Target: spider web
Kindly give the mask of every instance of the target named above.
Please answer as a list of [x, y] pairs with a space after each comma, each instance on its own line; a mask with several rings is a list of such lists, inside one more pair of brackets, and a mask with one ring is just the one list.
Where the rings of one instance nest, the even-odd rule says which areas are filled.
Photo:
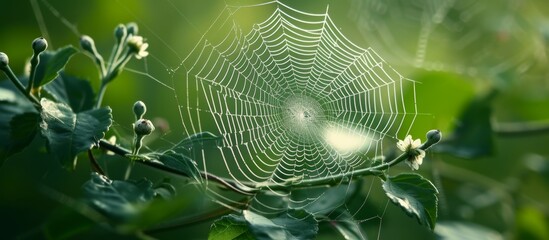
[[[415, 98], [415, 82], [403, 77], [388, 65], [385, 60], [407, 76], [410, 68], [445, 71], [473, 75], [484, 69], [493, 74], [520, 67], [528, 70], [527, 55], [494, 51], [502, 46], [493, 42], [509, 41], [525, 48], [524, 54], [537, 49], [526, 39], [515, 5], [518, 1], [504, 1], [498, 4], [469, 0], [432, 0], [408, 1], [356, 0], [334, 4], [319, 11], [304, 10], [300, 5], [314, 5], [295, 2], [285, 4], [277, 0], [253, 5], [226, 5], [211, 25], [202, 28], [202, 22], [213, 22], [209, 17], [192, 19], [185, 8], [169, 0], [155, 2], [154, 8], [169, 4], [171, 13], [177, 12], [180, 22], [187, 22], [192, 27], [179, 29], [182, 33], [198, 32], [201, 37], [191, 53], [180, 45], [185, 39], [178, 38], [176, 43], [170, 41], [169, 35], [154, 29], [156, 22], [119, 0], [117, 10], [128, 11], [144, 30], [142, 34], [151, 40], [151, 55], [133, 69], [131, 64], [126, 70], [153, 82], [176, 99], [184, 134], [177, 133], [177, 139], [202, 131], [209, 131], [224, 138], [218, 145], [200, 145], [195, 147], [195, 157], [202, 170], [246, 184], [265, 185], [266, 191], [255, 196], [252, 203], [238, 201], [240, 195], [225, 191], [206, 181], [206, 187], [214, 201], [229, 207], [248, 207], [257, 212], [266, 213], [280, 212], [289, 207], [307, 207], [327, 201], [333, 201], [333, 196], [340, 196], [335, 202], [350, 213], [350, 217], [362, 223], [374, 223], [379, 239], [386, 208], [387, 201], [381, 191], [382, 200], [375, 198], [379, 180], [369, 178], [349, 184], [282, 191], [269, 187], [301, 182], [320, 177], [330, 177], [368, 166], [375, 157], [385, 154], [394, 146], [394, 140], [406, 136], [418, 116]], [[46, 0], [32, 0], [31, 4], [38, 1], [79, 38], [78, 18], [60, 13]], [[349, 30], [337, 9], [340, 5], [358, 28]], [[44, 36], [48, 36], [42, 14], [34, 11]], [[336, 213], [332, 220], [347, 221], [349, 215]], [[486, 41], [486, 33], [494, 33], [493, 41]], [[361, 40], [351, 37], [356, 31], [363, 35]], [[156, 71], [155, 63], [168, 70]], [[167, 25], [167, 17], [158, 21]], [[126, 123], [117, 128], [128, 128]], [[312, 213], [325, 213], [319, 210]]]
[[[303, 189], [291, 189], [286, 186], [320, 178], [331, 178], [343, 173], [351, 175], [355, 170], [367, 167], [389, 152], [383, 146], [389, 144], [391, 151], [397, 139], [402, 139], [409, 133], [418, 114], [415, 91], [416, 82], [401, 75], [386, 62], [374, 49], [362, 47], [352, 42], [331, 18], [329, 5], [322, 11], [311, 12], [299, 10], [277, 0], [253, 5], [233, 5], [227, 4], [186, 57], [173, 69], [152, 51], [144, 71], [126, 68], [130, 72], [150, 79], [173, 94], [176, 99], [181, 123], [187, 136], [204, 131], [211, 132], [222, 139], [217, 145], [205, 143], [192, 146], [194, 157], [202, 171], [231, 179], [242, 185], [264, 186], [264, 191], [255, 195], [251, 202], [240, 202], [241, 196], [221, 189], [206, 179], [205, 186], [213, 201], [230, 208], [247, 208], [266, 215], [285, 211], [288, 207], [305, 208], [316, 214], [330, 215], [332, 220], [346, 222], [351, 218], [361, 223], [375, 220], [379, 238], [383, 218], [388, 201], [373, 198], [374, 185], [380, 186], [379, 180], [362, 181]], [[160, 73], [149, 73], [149, 65], [158, 64], [165, 66], [172, 82], [163, 80]], [[347, 212], [326, 212], [322, 209], [324, 201], [343, 209]], [[168, 44], [151, 28], [144, 26], [179, 58], [179, 51]], [[54, 14], [79, 36], [77, 27], [61, 16]], [[41, 1], [52, 11], [57, 11], [46, 1]], [[177, 12], [188, 21], [181, 11], [176, 8]]]
[[[280, 202], [273, 202], [271, 195], [283, 198], [293, 207], [305, 207], [313, 203], [322, 201], [326, 190], [284, 191], [272, 189], [319, 178], [329, 178], [342, 173], [352, 174], [354, 170], [371, 165], [373, 159], [384, 154], [383, 144], [388, 140], [392, 142], [407, 135], [417, 115], [417, 107], [415, 101], [415, 82], [402, 76], [392, 68], [372, 48], [363, 48], [353, 43], [341, 32], [330, 16], [328, 6], [324, 12], [314, 13], [301, 11], [277, 1], [262, 4], [242, 6], [227, 6], [179, 67], [185, 72], [185, 79], [174, 79], [174, 90], [183, 92], [178, 96], [182, 123], [188, 135], [203, 131], [209, 131], [221, 137], [222, 141], [216, 146], [206, 146], [196, 153], [202, 169], [220, 176], [226, 176], [243, 185], [265, 186], [267, 193], [256, 196], [250, 207], [255, 211], [266, 214], [285, 210], [288, 206]], [[242, 20], [242, 16], [247, 16], [254, 11], [267, 11], [266, 17], [249, 21]], [[343, 196], [349, 195], [354, 186], [343, 185]], [[222, 195], [214, 191], [215, 199], [229, 200]]]

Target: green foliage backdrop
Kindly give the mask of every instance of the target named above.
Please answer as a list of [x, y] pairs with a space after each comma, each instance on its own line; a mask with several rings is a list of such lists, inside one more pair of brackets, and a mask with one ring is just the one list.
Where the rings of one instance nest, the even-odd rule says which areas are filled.
[[[349, 1], [307, 0], [303, 1], [281, 1], [297, 9], [323, 13], [329, 4], [329, 13], [345, 35], [362, 47], [372, 47], [388, 63], [403, 75], [420, 83], [416, 90], [419, 114], [410, 134], [423, 137], [426, 129], [440, 129], [447, 139], [427, 155], [420, 172], [432, 180], [440, 192], [438, 228], [451, 234], [472, 234], [472, 239], [479, 236], [521, 239], [549, 239], [549, 147], [549, 6], [549, 2], [541, 0], [517, 1], [455, 1], [355, 0]], [[127, 70], [111, 84], [103, 104], [112, 108], [115, 130], [131, 139], [131, 123], [135, 120], [130, 108], [137, 99], [146, 102], [149, 110], [147, 115], [160, 118], [169, 124], [169, 130], [147, 145], [151, 148], [165, 149], [185, 137], [173, 93], [153, 79], [184, 78], [184, 72], [171, 72], [191, 50], [214, 20], [227, 4], [241, 4], [241, 1], [141, 1], [119, 0], [84, 1], [42, 0], [30, 1], [0, 0], [0, 50], [9, 54], [11, 67], [20, 73], [31, 55], [30, 41], [39, 36], [47, 37], [51, 50], [70, 44], [78, 47], [80, 34], [93, 35], [99, 51], [108, 52], [113, 41], [111, 29], [119, 23], [136, 22], [140, 25], [140, 34], [148, 38], [150, 57], [144, 61], [131, 62]], [[67, 222], [63, 216], [74, 214], [64, 206], [79, 204], [70, 199], [83, 197], [83, 188], [104, 188], [100, 179], [82, 186], [90, 177], [89, 163], [82, 158], [74, 171], [66, 171], [43, 149], [36, 149], [44, 144], [35, 139], [30, 145], [35, 151], [23, 151], [6, 160], [0, 168], [0, 211], [4, 220], [1, 228], [7, 238], [31, 236], [47, 227], [51, 238], [62, 238], [74, 224], [98, 236], [113, 234], [82, 217]], [[195, 212], [214, 207], [194, 187], [178, 185], [177, 190], [185, 196], [177, 196], [174, 202], [155, 205], [142, 218], [123, 223], [122, 232], [145, 226], [165, 214], [192, 216]], [[411, 236], [415, 239], [435, 238], [434, 234], [403, 215], [397, 206], [389, 205], [381, 223], [365, 222], [361, 225], [372, 238], [380, 234], [382, 239], [402, 239]], [[91, 60], [82, 54], [75, 54], [65, 71], [82, 79], [89, 79], [93, 90], [99, 89], [99, 80]], [[206, 238], [213, 220], [208, 220], [169, 231], [153, 232], [152, 236], [160, 238]], [[164, 174], [150, 171], [136, 164], [135, 177], [146, 176], [156, 184], [162, 181]], [[213, 225], [218, 227], [224, 224], [246, 224], [243, 217], [229, 216]], [[111, 172], [123, 172], [126, 163], [116, 159], [108, 166]], [[321, 228], [318, 239], [331, 239], [339, 235], [334, 231]], [[383, 207], [384, 192], [372, 192], [371, 202]], [[134, 187], [150, 188], [153, 182], [136, 182]], [[73, 151], [62, 156], [70, 169]], [[0, 108], [1, 127], [8, 126]], [[249, 21], [268, 13], [254, 12]], [[69, 101], [79, 98], [67, 91]], [[83, 112], [75, 115], [76, 119], [92, 113]], [[0, 83], [4, 88], [11, 83], [3, 79]], [[132, 201], [141, 196], [128, 195]], [[465, 231], [453, 232], [461, 226]]]

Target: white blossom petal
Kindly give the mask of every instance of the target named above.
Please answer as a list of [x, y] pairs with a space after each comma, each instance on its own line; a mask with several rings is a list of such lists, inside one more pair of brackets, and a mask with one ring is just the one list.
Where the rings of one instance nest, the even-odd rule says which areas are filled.
[[397, 147], [402, 151], [408, 154], [408, 158], [404, 161], [414, 170], [418, 170], [420, 165], [423, 163], [423, 159], [425, 156], [425, 151], [419, 148], [421, 145], [421, 140], [419, 139], [414, 140], [411, 135], [407, 135], [404, 140], [399, 140], [401, 141], [397, 142]]
[[419, 164], [415, 161], [406, 160], [407, 165], [410, 166], [411, 169], [414, 170], [418, 170], [419, 168]]
[[419, 155], [417, 156], [419, 159], [420, 164], [421, 164], [423, 159], [426, 155], [425, 151], [421, 149], [417, 149], [417, 150], [419, 153]]
[[414, 149], [419, 148], [417, 147], [421, 146], [421, 140], [419, 139], [414, 140], [411, 144], [411, 148]]
[[404, 140], [399, 140], [401, 141], [397, 142], [397, 146], [400, 150], [404, 152], [408, 151], [409, 148], [412, 142], [412, 137], [411, 135], [407, 135]]

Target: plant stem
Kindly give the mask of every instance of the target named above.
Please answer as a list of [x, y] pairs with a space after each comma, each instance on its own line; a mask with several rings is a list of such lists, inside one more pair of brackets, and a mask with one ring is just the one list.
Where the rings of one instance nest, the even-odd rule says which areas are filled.
[[[348, 183], [358, 178], [371, 175], [382, 176], [382, 171], [386, 170], [391, 167], [405, 160], [409, 157], [409, 153], [404, 153], [393, 159], [379, 165], [371, 167], [359, 169], [351, 172], [337, 174], [332, 176], [285, 183], [278, 183], [270, 182], [257, 184], [257, 183], [238, 181], [217, 176], [213, 174], [202, 171], [200, 171], [200, 176], [204, 179], [211, 180], [229, 189], [241, 194], [252, 195], [264, 189], [277, 190], [286, 190], [298, 188], [327, 185], [329, 186], [344, 183]], [[191, 177], [183, 172], [166, 166], [161, 163], [156, 161], [140, 160], [135, 161], [163, 171], [186, 177]], [[114, 145], [103, 139], [99, 141], [99, 146], [115, 153], [119, 155], [124, 156], [131, 154], [130, 150]], [[426, 150], [436, 143], [426, 142], [418, 148], [418, 149]]]
[[521, 136], [525, 136], [529, 135], [549, 133], [549, 121], [547, 120], [545, 121], [533, 122], [511, 123], [498, 123], [494, 124], [493, 131], [500, 136], [506, 137]]
[[113, 68], [115, 64], [118, 60], [125, 41], [125, 39], [120, 39], [117, 43], [113, 48], [113, 50], [109, 59], [109, 67], [107, 70], [107, 72], [111, 72], [114, 68]]
[[30, 61], [31, 65], [31, 66], [28, 85], [26, 90], [27, 94], [29, 94], [30, 95], [33, 88], [34, 88], [34, 84], [36, 72], [37, 67], [40, 61], [39, 62], [39, 54], [33, 54], [33, 55]]
[[132, 53], [126, 52], [126, 53], [122, 59], [114, 63], [112, 63], [114, 66], [110, 68], [108, 69], [110, 69], [104, 78], [103, 81], [107, 83], [111, 82], [115, 77], [117, 77], [120, 72], [129, 61], [133, 55]]
[[[200, 171], [200, 174], [203, 179], [211, 180], [233, 191], [246, 195], [251, 195], [258, 191], [257, 189], [253, 189], [247, 186], [242, 185], [231, 179], [226, 179], [206, 172]], [[167, 172], [177, 175], [186, 177], [190, 177], [185, 172], [166, 166], [161, 163], [156, 161], [140, 160], [134, 160], [139, 163]], [[128, 155], [131, 155], [131, 151], [122, 147], [114, 145], [103, 139], [99, 140], [99, 146], [116, 154], [125, 157]]]
[[100, 78], [102, 79], [106, 74], [106, 70], [104, 61], [102, 57], [102, 56], [99, 55], [94, 57], [95, 59], [95, 61], [99, 68], [100, 74]]
[[[409, 154], [406, 152], [389, 161], [379, 165], [371, 167], [366, 168], [362, 168], [351, 172], [342, 173], [334, 175], [327, 177], [320, 178], [308, 179], [298, 182], [291, 183], [290, 185], [287, 185], [275, 183], [271, 183], [265, 184], [258, 187], [265, 187], [271, 190], [282, 190], [290, 188], [299, 188], [315, 186], [328, 185], [333, 185], [345, 183], [348, 183], [360, 177], [372, 175], [383, 177], [382, 171], [386, 170], [395, 165], [409, 158]], [[425, 143], [418, 148], [424, 150], [426, 150], [434, 144]]]
[[25, 88], [13, 72], [9, 66], [6, 66], [2, 68], [4, 72], [16, 87], [20, 92], [24, 94], [27, 99], [28, 99], [39, 109], [41, 108], [40, 101], [29, 92], [27, 92]]
[[87, 151], [89, 160], [90, 160], [91, 165], [93, 170], [98, 173], [102, 175], [106, 175], [104, 171], [103, 171], [101, 167], [98, 163], [93, 155], [92, 151], [91, 149]]
[[126, 54], [124, 58], [116, 63], [111, 63], [116, 65], [113, 68], [109, 67], [110, 71], [103, 76], [102, 76], [101, 80], [101, 84], [99, 90], [98, 97], [96, 103], [96, 108], [98, 108], [101, 106], [106, 90], [108, 83], [110, 83], [119, 73], [125, 65], [131, 58], [132, 54]]
[[107, 84], [103, 81], [101, 81], [101, 84], [99, 89], [98, 96], [96, 103], [96, 108], [98, 108], [100, 107], [106, 91]]
[[128, 165], [126, 169], [125, 175], [124, 176], [124, 180], [128, 180], [131, 174], [133, 168], [134, 162], [135, 161], [130, 161], [128, 164]]

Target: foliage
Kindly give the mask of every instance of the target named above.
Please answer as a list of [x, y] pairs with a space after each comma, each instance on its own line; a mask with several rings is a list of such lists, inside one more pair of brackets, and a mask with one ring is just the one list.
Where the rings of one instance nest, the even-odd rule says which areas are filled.
[[34, 80], [34, 86], [37, 87], [43, 86], [48, 84], [56, 78], [61, 70], [65, 67], [69, 60], [77, 51], [74, 47], [70, 46], [65, 47], [55, 51], [51, 51], [45, 52], [40, 55], [40, 63], [37, 68], [35, 73]]
[[435, 186], [431, 182], [416, 174], [401, 174], [393, 177], [389, 177], [382, 185], [391, 201], [399, 206], [408, 214], [417, 218], [419, 223], [433, 229], [435, 228], [437, 214], [438, 192]]
[[[148, 146], [138, 153], [134, 139], [112, 126], [129, 126], [129, 89], [150, 89], [141, 82], [132, 82], [119, 91], [127, 76], [121, 74], [133, 57], [146, 58], [146, 48], [130, 50], [126, 47], [127, 36], [116, 41], [112, 55], [106, 63], [94, 53], [68, 46], [40, 53], [34, 76], [11, 76], [6, 68], [2, 68], [9, 80], [0, 81], [0, 162], [4, 183], [0, 186], [6, 206], [15, 206], [15, 199], [30, 199], [34, 196], [18, 192], [41, 190], [38, 199], [49, 207], [52, 199], [63, 208], [41, 210], [41, 214], [12, 212], [6, 207], [7, 216], [31, 216], [28, 225], [38, 226], [29, 233], [23, 232], [28, 226], [12, 229], [19, 237], [54, 238], [77, 238], [83, 235], [149, 237], [162, 236], [164, 229], [193, 229], [196, 223], [206, 221], [199, 236], [206, 236], [205, 229], [210, 226], [209, 239], [310, 239], [327, 233], [328, 237], [338, 234], [347, 239], [365, 239], [370, 234], [368, 222], [354, 220], [355, 214], [347, 210], [355, 194], [370, 194], [371, 190], [358, 185], [357, 181], [381, 179], [382, 185], [372, 184], [373, 188], [380, 188], [386, 198], [365, 207], [364, 211], [390, 201], [425, 228], [424, 236], [501, 239], [502, 235], [518, 238], [543, 239], [547, 237], [548, 219], [547, 208], [542, 203], [549, 197], [539, 189], [546, 189], [547, 179], [546, 123], [542, 121], [532, 127], [528, 122], [549, 117], [546, 113], [547, 100], [541, 84], [515, 80], [519, 76], [545, 75], [546, 63], [538, 59], [548, 44], [531, 39], [546, 39], [547, 23], [543, 21], [533, 30], [524, 31], [525, 37], [511, 37], [506, 41], [541, 47], [538, 53], [499, 42], [493, 46], [485, 46], [491, 33], [513, 32], [514, 25], [506, 29], [493, 29], [491, 19], [474, 19], [475, 26], [462, 26], [453, 16], [461, 12], [457, 3], [448, 15], [456, 22], [443, 25], [464, 29], [472, 28], [482, 38], [475, 44], [484, 46], [484, 52], [492, 52], [495, 45], [509, 49], [506, 56], [495, 55], [481, 63], [476, 63], [483, 72], [471, 75], [422, 67], [416, 69], [414, 79], [424, 83], [418, 101], [426, 101], [424, 111], [433, 112], [434, 117], [411, 131], [415, 135], [433, 125], [452, 133], [426, 154], [424, 167], [416, 174], [399, 167], [411, 154], [407, 152], [397, 154], [390, 152], [396, 146], [388, 146], [386, 159], [363, 169], [359, 174], [293, 187], [291, 182], [276, 191], [292, 189], [296, 195], [307, 196], [308, 192], [323, 191], [325, 197], [301, 208], [274, 196], [286, 208], [279, 213], [269, 215], [247, 209], [253, 198], [272, 185], [256, 186], [243, 184], [201, 171], [194, 156], [195, 147], [205, 145], [215, 147], [222, 137], [208, 132], [200, 132], [185, 138], [178, 136], [168, 150], [156, 141], [157, 130], [143, 141]], [[206, 183], [221, 194], [234, 194], [242, 197], [244, 205], [212, 212], [203, 212], [206, 197], [202, 192]], [[99, 73], [99, 90], [85, 71], [77, 77], [71, 70], [73, 63], [80, 64], [82, 53], [92, 56]], [[522, 64], [531, 58], [533, 63], [507, 75], [495, 74], [489, 63], [499, 63], [508, 57]], [[414, 227], [383, 211], [399, 228], [386, 235], [402, 238]], [[470, 46], [458, 54], [448, 53], [445, 60], [454, 61], [478, 54]], [[54, 194], [39, 184], [46, 174], [55, 175], [53, 186], [63, 192]], [[111, 86], [109, 106], [101, 106], [107, 85], [118, 77], [123, 78]], [[501, 119], [512, 121], [525, 121], [526, 125], [498, 124]], [[26, 87], [30, 80], [35, 84], [27, 93], [16, 86], [17, 82]], [[440, 48], [430, 49], [429, 54], [446, 52], [442, 43]], [[393, 10], [406, 5], [397, 2], [386, 4]], [[523, 18], [522, 25], [531, 24], [518, 13], [511, 18]], [[166, 110], [149, 107], [154, 115]], [[534, 11], [519, 7], [516, 12], [529, 13]], [[108, 142], [109, 136], [118, 136], [118, 142]], [[520, 52], [521, 62], [514, 58], [513, 52]], [[16, 165], [24, 165], [21, 171], [12, 171]], [[395, 41], [405, 41], [407, 36], [397, 36]], [[151, 46], [151, 57], [158, 50]], [[388, 20], [387, 24], [395, 26], [395, 20]], [[38, 208], [29, 204], [29, 212]], [[502, 9], [493, 8], [494, 16]], [[65, 173], [57, 168], [71, 169]], [[403, 43], [404, 47], [417, 44]]]
[[103, 138], [105, 133], [112, 123], [111, 108], [103, 108], [85, 111], [80, 113], [74, 113], [70, 107], [62, 103], [56, 103], [43, 97], [41, 101], [41, 121], [40, 126], [42, 131], [42, 135], [48, 140], [48, 149], [61, 163], [65, 168], [73, 169], [76, 164], [76, 156], [80, 153], [92, 148], [97, 140]]
[[[45, 51], [39, 55], [41, 61], [35, 66], [34, 85], [28, 84], [34, 90], [24, 96], [31, 102], [40, 99], [33, 111], [20, 113], [5, 111], [12, 119], [4, 135], [11, 139], [11, 144], [4, 146], [8, 156], [27, 146], [40, 128], [41, 136], [45, 138], [48, 152], [60, 162], [64, 168], [75, 169], [78, 155], [87, 151], [94, 170], [89, 181], [84, 184], [84, 202], [101, 216], [98, 221], [107, 221], [121, 233], [133, 233], [140, 230], [127, 224], [139, 220], [141, 213], [146, 212], [155, 196], [170, 198], [177, 192], [169, 183], [164, 182], [155, 190], [151, 181], [143, 179], [137, 181], [125, 180], [111, 180], [96, 161], [91, 149], [100, 147], [116, 149], [118, 154], [129, 159], [131, 163], [126, 174], [127, 179], [134, 161], [146, 163], [159, 169], [179, 174], [201, 184], [204, 176], [197, 167], [196, 163], [188, 155], [196, 144], [206, 144], [221, 139], [208, 132], [198, 133], [183, 139], [170, 150], [139, 155], [139, 151], [144, 137], [154, 131], [154, 127], [149, 120], [142, 119], [147, 107], [141, 102], [136, 103], [136, 118], [140, 118], [134, 125], [134, 144], [132, 153], [102, 140], [113, 121], [110, 107], [99, 107], [101, 97], [94, 101], [95, 95], [90, 90], [90, 85], [85, 81], [60, 72], [76, 50], [69, 46], [54, 52]], [[258, 239], [310, 239], [315, 237], [318, 231], [318, 221], [346, 200], [341, 193], [345, 193], [349, 188], [344, 186], [327, 190], [328, 201], [308, 205], [306, 209], [313, 211], [314, 215], [303, 209], [288, 209], [279, 215], [267, 217], [245, 209], [238, 215], [232, 214], [221, 218], [213, 224], [209, 239], [220, 239], [250, 237]], [[400, 175], [388, 179], [383, 185], [389, 197], [394, 201], [398, 197], [425, 204], [419, 211], [426, 213], [430, 216], [416, 215], [422, 224], [432, 229], [436, 218], [436, 194], [421, 191], [422, 185], [431, 183], [422, 177], [420, 182], [414, 179], [404, 178]], [[374, 172], [385, 179], [387, 174], [378, 172], [407, 159], [423, 158], [424, 154], [416, 157], [416, 152], [422, 152], [440, 140], [440, 136], [433, 142], [422, 145], [419, 140], [414, 141], [415, 145], [403, 146], [403, 155], [388, 163], [377, 165], [364, 173], [353, 176], [368, 175]], [[103, 72], [103, 61], [96, 61], [99, 66], [102, 83], [99, 95], [104, 94], [106, 87], [122, 69], [129, 56], [140, 54], [139, 58], [147, 56], [134, 46], [123, 56], [113, 56], [116, 63], [107, 68], [109, 72]], [[336, 224], [336, 229], [346, 236], [363, 236], [358, 226], [350, 217], [347, 223]], [[85, 45], [84, 49], [89, 51], [96, 60], [103, 59], [93, 46]], [[241, 191], [260, 191], [261, 186], [248, 186]], [[229, 181], [211, 175], [222, 185]], [[8, 75], [15, 84], [22, 83], [16, 77]], [[144, 128], [140, 121], [151, 125], [148, 130]], [[92, 44], [91, 38], [86, 37], [84, 44]], [[412, 191], [402, 197], [403, 188]], [[47, 96], [40, 97], [43, 85]], [[127, 36], [126, 40], [129, 45], [131, 36]], [[418, 209], [405, 209], [408, 213]], [[9, 66], [3, 70], [9, 73]], [[233, 185], [237, 189], [243, 186]], [[149, 225], [137, 225], [144, 228]], [[437, 192], [434, 186], [431, 191]], [[319, 178], [318, 184], [322, 184]]]
[[318, 229], [317, 222], [311, 214], [303, 210], [290, 210], [272, 218], [267, 218], [258, 214], [245, 209], [240, 216], [233, 214], [223, 217], [212, 224], [212, 230], [208, 239], [214, 240], [229, 239], [242, 239], [246, 238], [261, 239], [311, 239], [316, 236]]
[[123, 222], [133, 218], [138, 213], [152, 200], [155, 194], [153, 188], [153, 183], [145, 179], [133, 182], [127, 181], [111, 180], [104, 176], [96, 173], [92, 173], [91, 179], [83, 185], [86, 200], [91, 206], [105, 216], [106, 218], [115, 222]]

